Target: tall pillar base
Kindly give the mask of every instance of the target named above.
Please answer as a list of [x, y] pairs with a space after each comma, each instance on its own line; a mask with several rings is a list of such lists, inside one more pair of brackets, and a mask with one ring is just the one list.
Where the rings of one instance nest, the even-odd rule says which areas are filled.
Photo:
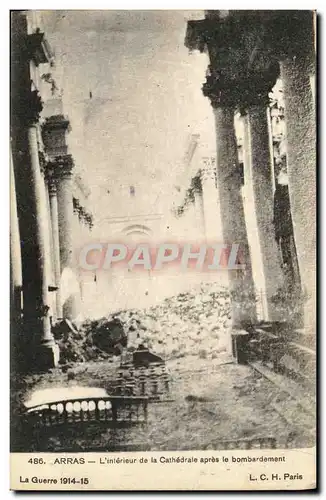
[[40, 344], [35, 347], [34, 354], [34, 358], [33, 367], [35, 371], [46, 371], [57, 366], [59, 362], [60, 356], [59, 346], [53, 341], [49, 341]]
[[232, 354], [234, 361], [238, 364], [248, 364], [248, 353], [249, 351], [248, 346], [249, 334], [247, 331], [238, 329], [233, 329], [231, 337], [232, 345]]

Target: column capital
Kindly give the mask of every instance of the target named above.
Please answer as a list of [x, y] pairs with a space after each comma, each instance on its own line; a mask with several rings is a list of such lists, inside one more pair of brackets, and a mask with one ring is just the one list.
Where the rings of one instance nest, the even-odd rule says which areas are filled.
[[212, 64], [209, 65], [206, 77], [206, 81], [203, 85], [202, 89], [204, 95], [210, 99], [213, 108], [222, 107], [227, 107], [244, 113], [248, 107], [257, 104], [264, 104], [267, 106], [269, 102], [269, 94], [273, 88], [279, 75], [279, 65], [275, 62], [263, 62], [257, 63], [254, 69], [244, 71], [232, 65], [232, 61], [229, 62], [230, 66], [223, 68], [219, 68]]
[[284, 11], [276, 10], [274, 11], [262, 11], [263, 40], [265, 52], [269, 52], [274, 57], [281, 61], [285, 59], [300, 56], [314, 55], [314, 16], [315, 14], [313, 10], [286, 10]]
[[57, 156], [49, 161], [47, 166], [48, 170], [48, 175], [58, 180], [65, 178], [71, 178], [75, 164], [73, 158], [71, 154], [67, 154], [63, 155]]
[[36, 125], [40, 118], [40, 114], [43, 108], [43, 102], [39, 93], [38, 90], [27, 90], [22, 94], [17, 97], [12, 104], [14, 108], [16, 116], [22, 124], [29, 126]]
[[185, 42], [186, 47], [191, 50], [208, 51], [211, 61], [216, 58], [238, 59], [251, 65], [256, 58], [265, 57], [273, 58], [279, 61], [287, 57], [301, 56], [303, 52], [309, 53], [313, 52], [314, 38], [314, 20], [315, 12], [311, 10], [242, 10], [218, 11], [205, 11], [205, 19], [188, 21]]
[[[205, 19], [198, 21], [189, 21], [185, 41], [185, 45], [192, 50], [207, 51], [210, 61], [205, 82], [202, 89], [205, 96], [209, 98], [213, 107], [229, 107], [242, 112], [251, 105], [259, 103], [268, 103], [268, 95], [274, 86], [279, 75], [279, 55], [274, 46], [280, 45], [277, 40], [281, 37], [273, 11], [206, 11]], [[283, 30], [283, 39], [287, 34], [287, 28]], [[276, 29], [278, 36], [273, 35]], [[285, 14], [286, 20], [290, 14]], [[284, 19], [281, 24], [284, 28]], [[278, 12], [278, 16], [284, 15]]]
[[68, 151], [67, 138], [68, 131], [69, 133], [71, 129], [69, 119], [65, 116], [61, 114], [57, 114], [46, 118], [42, 126], [42, 137], [45, 149], [51, 157], [55, 157], [60, 156], [67, 155]]
[[246, 113], [250, 107], [259, 105], [266, 107], [270, 104], [270, 100], [269, 96], [279, 76], [279, 63], [271, 63], [266, 67], [261, 69], [261, 73], [256, 71], [250, 73], [239, 82], [238, 89], [237, 101], [236, 105], [237, 109], [242, 115]]
[[56, 114], [45, 118], [44, 122], [42, 127], [43, 131], [47, 131], [51, 132], [54, 130], [61, 130], [68, 131], [68, 133], [71, 129], [70, 122], [67, 116], [60, 114]]

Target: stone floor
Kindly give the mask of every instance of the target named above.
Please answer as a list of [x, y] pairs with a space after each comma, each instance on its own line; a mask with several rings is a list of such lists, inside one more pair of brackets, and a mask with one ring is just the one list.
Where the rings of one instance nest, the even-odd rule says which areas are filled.
[[[277, 387], [250, 367], [232, 363], [226, 354], [216, 359], [201, 359], [197, 356], [188, 356], [168, 361], [167, 365], [171, 379], [171, 396], [173, 402], [150, 404], [148, 422], [146, 426], [139, 426], [113, 434], [112, 430], [87, 427], [82, 433], [59, 434], [59, 430], [43, 447], [52, 451], [60, 450], [75, 451], [124, 449], [129, 450], [162, 450], [223, 449], [225, 441], [258, 438], [274, 437], [277, 441], [277, 447], [304, 447], [313, 445], [313, 437], [314, 419], [303, 412], [302, 408], [288, 398], [281, 398], [276, 411], [273, 405], [278, 392]], [[105, 388], [109, 394], [118, 366], [118, 358], [110, 362], [76, 364], [65, 372], [57, 368], [46, 374], [32, 375], [14, 380], [12, 388], [13, 404], [18, 410], [36, 389], [66, 387], [73, 385], [95, 386]], [[292, 404], [292, 419], [289, 412]]]

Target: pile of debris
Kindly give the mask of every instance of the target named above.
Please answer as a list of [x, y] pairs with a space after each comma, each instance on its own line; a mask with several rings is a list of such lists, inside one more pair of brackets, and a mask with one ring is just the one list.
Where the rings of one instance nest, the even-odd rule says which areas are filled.
[[[128, 340], [129, 347], [136, 346], [139, 340], [157, 354], [167, 359], [182, 357], [186, 355], [196, 354], [203, 358], [210, 357], [216, 357], [218, 353], [225, 350], [228, 343], [231, 320], [231, 310], [228, 290], [211, 283], [205, 283], [185, 293], [181, 293], [176, 296], [167, 298], [161, 304], [142, 311], [124, 311], [119, 314], [119, 318], [124, 325], [129, 325]], [[129, 332], [131, 327], [133, 331]]]
[[126, 346], [132, 352], [141, 343], [157, 354], [167, 359], [182, 357], [186, 355], [196, 354], [203, 358], [214, 357], [226, 347], [230, 325], [230, 303], [228, 290], [213, 283], [204, 283], [188, 291], [166, 299], [159, 305], [153, 306], [147, 309], [130, 309], [117, 312], [98, 320], [87, 321], [82, 324], [78, 330], [71, 324], [65, 329], [57, 329], [55, 336], [61, 350], [61, 363], [106, 359], [113, 355], [119, 355]]
[[109, 317], [91, 321], [85, 322], [77, 329], [75, 325], [68, 320], [66, 320], [56, 325], [53, 329], [54, 336], [58, 344], [60, 351], [60, 364], [64, 364], [72, 362], [79, 362], [97, 360], [103, 360], [116, 355], [120, 355], [124, 347], [126, 347], [128, 338], [122, 323], [116, 318]]

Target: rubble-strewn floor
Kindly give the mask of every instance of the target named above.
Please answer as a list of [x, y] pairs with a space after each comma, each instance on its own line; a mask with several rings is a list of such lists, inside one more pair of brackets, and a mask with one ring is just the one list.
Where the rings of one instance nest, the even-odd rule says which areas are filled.
[[[312, 432], [314, 419], [303, 413], [299, 406], [294, 404], [293, 421], [289, 420], [289, 411], [285, 419], [280, 410], [276, 411], [271, 404], [278, 391], [275, 385], [249, 367], [231, 363], [226, 353], [221, 353], [217, 359], [201, 359], [198, 355], [182, 357], [168, 361], [167, 365], [171, 376], [171, 396], [174, 402], [155, 404], [150, 404], [148, 425], [138, 426], [113, 436], [111, 431], [86, 429], [83, 436], [56, 435], [49, 445], [52, 451], [58, 450], [76, 451], [100, 449], [110, 451], [113, 440], [120, 445], [116, 449], [174, 450], [207, 449], [222, 449], [221, 441], [237, 439], [269, 436], [277, 438], [277, 446], [301, 447], [313, 445]], [[28, 398], [32, 391], [43, 388], [76, 385], [104, 387], [109, 393], [118, 365], [118, 358], [113, 361], [93, 362], [76, 364], [64, 373], [58, 368], [46, 374], [29, 376], [14, 381], [12, 393], [16, 404]], [[281, 404], [288, 410], [292, 403], [287, 397]]]
[[[314, 417], [306, 412], [286, 394], [279, 394], [279, 389], [270, 381], [249, 367], [231, 363], [227, 352], [230, 335], [230, 303], [228, 290], [215, 283], [203, 283], [188, 291], [166, 299], [159, 304], [144, 310], [124, 310], [97, 320], [85, 322], [78, 331], [57, 338], [61, 348], [61, 362], [69, 363], [44, 375], [17, 376], [12, 385], [12, 401], [14, 429], [15, 425], [14, 416], [22, 410], [22, 402], [29, 398], [33, 391], [50, 387], [83, 386], [100, 387], [112, 394], [113, 384], [118, 376], [120, 358], [112, 357], [99, 340], [98, 332], [103, 342], [114, 335], [112, 320], [118, 320], [128, 341], [127, 353], [136, 348], [139, 343], [143, 343], [166, 361], [171, 380], [171, 402], [149, 404], [148, 423], [144, 426], [137, 426], [127, 430], [111, 430], [88, 424], [81, 433], [74, 425], [69, 436], [66, 431], [61, 435], [57, 429], [51, 440], [42, 444], [43, 449], [75, 451], [125, 449], [131, 450], [222, 449], [224, 441], [235, 440], [234, 448], [241, 446], [235, 442], [242, 439], [274, 437], [277, 441], [277, 447], [299, 447], [312, 445]], [[30, 446], [41, 447], [34, 435], [30, 440]], [[305, 398], [302, 390], [298, 390], [299, 397]]]
[[[129, 309], [117, 311], [96, 320], [87, 320], [79, 325], [79, 330], [62, 336], [57, 335], [56, 339], [60, 347], [61, 361], [65, 363], [75, 361], [89, 361], [107, 358], [107, 344], [110, 338], [120, 342], [123, 337], [128, 337], [128, 345], [130, 349], [137, 347], [140, 341], [153, 350], [156, 354], [161, 355], [166, 359], [190, 355], [195, 352], [202, 356], [211, 358], [218, 357], [220, 352], [224, 350], [230, 337], [231, 315], [229, 291], [217, 283], [204, 283], [198, 284], [188, 291], [166, 298], [160, 303], [146, 309]], [[120, 324], [121, 329], [120, 334], [118, 326], [114, 327], [113, 322]]]

